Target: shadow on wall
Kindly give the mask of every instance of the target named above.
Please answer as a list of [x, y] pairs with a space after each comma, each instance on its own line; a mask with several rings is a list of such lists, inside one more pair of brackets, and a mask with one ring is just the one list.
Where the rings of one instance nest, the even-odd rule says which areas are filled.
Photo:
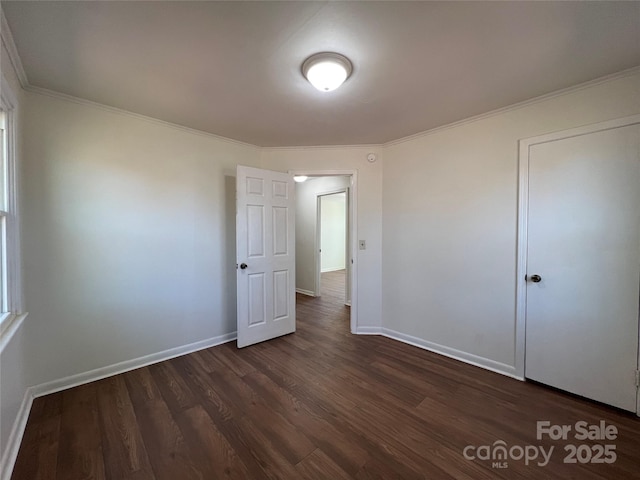
[[222, 251], [224, 258], [221, 264], [225, 266], [225, 272], [227, 272], [228, 284], [225, 294], [224, 301], [225, 309], [225, 326], [228, 332], [236, 331], [237, 327], [236, 321], [237, 315], [237, 295], [236, 272], [236, 176], [225, 175], [225, 244]]

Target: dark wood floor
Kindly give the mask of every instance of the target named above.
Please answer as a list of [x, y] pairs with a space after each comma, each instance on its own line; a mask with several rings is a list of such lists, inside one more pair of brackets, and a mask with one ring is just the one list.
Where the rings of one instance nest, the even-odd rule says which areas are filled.
[[345, 292], [346, 270], [337, 270], [339, 271], [326, 272], [321, 274], [321, 295], [326, 303], [338, 305], [345, 303]]
[[[253, 479], [492, 479], [625, 479], [640, 478], [640, 422], [636, 417], [534, 384], [524, 383], [451, 360], [383, 337], [350, 335], [348, 331], [348, 307], [343, 306], [335, 283], [340, 276], [329, 274], [324, 282], [328, 289], [321, 298], [298, 297], [298, 330], [295, 334], [237, 351], [233, 342], [35, 400], [12, 479], [17, 480], [54, 479]], [[492, 468], [491, 460], [464, 460], [463, 449], [468, 445], [491, 445], [502, 439], [508, 447], [534, 445], [556, 448], [546, 468], [509, 459], [507, 469]], [[536, 440], [536, 420], [572, 425], [581, 420], [594, 424], [602, 420], [617, 427], [619, 434], [615, 441], [554, 442]], [[613, 444], [618, 458], [614, 464], [563, 464], [565, 444]]]

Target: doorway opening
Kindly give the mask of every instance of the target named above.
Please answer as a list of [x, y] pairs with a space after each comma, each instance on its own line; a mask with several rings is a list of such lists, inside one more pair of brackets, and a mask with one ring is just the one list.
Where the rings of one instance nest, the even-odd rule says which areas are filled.
[[348, 186], [336, 192], [319, 194], [317, 198], [316, 239], [316, 283], [315, 296], [327, 296], [350, 307], [350, 294], [347, 282], [348, 237], [347, 221], [348, 217], [347, 200]]
[[[307, 176], [307, 180], [296, 184], [296, 291], [305, 307], [321, 309], [328, 308], [332, 311], [342, 311], [346, 314], [342, 317], [349, 320], [349, 329], [353, 334], [356, 329], [357, 311], [355, 280], [355, 231], [356, 219], [355, 210], [356, 171], [313, 172], [309, 171], [299, 172], [288, 173]], [[313, 301], [306, 297], [314, 297]]]

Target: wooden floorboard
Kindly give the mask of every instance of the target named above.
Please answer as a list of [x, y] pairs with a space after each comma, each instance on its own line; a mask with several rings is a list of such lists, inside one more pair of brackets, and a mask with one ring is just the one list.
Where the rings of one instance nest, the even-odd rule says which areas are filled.
[[[454, 479], [458, 480], [509, 479], [640, 479], [640, 418], [533, 383], [518, 381], [383, 337], [350, 335], [349, 330], [349, 307], [344, 306], [344, 271], [322, 274], [322, 297], [297, 296], [297, 333], [239, 350], [232, 342], [34, 400], [12, 480], [71, 480], [92, 479], [125, 480], [254, 479]], [[491, 460], [466, 460], [462, 452], [467, 445], [491, 445], [501, 440], [510, 446], [555, 448], [548, 465], [544, 467], [509, 458], [507, 468], [493, 468]], [[537, 420], [549, 420], [552, 424], [573, 425], [580, 420], [597, 425], [601, 420], [618, 428], [618, 439], [607, 441], [557, 441], [535, 439]], [[617, 460], [613, 464], [563, 463], [566, 444], [614, 444]]]

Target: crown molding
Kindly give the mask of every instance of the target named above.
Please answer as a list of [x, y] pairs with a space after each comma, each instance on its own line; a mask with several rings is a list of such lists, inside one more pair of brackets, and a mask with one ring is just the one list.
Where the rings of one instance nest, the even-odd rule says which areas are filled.
[[635, 75], [640, 73], [640, 66], [636, 66], [628, 69], [572, 86], [520, 102], [493, 110], [444, 125], [384, 143], [382, 147], [388, 147], [397, 145], [434, 134], [446, 130], [516, 110], [555, 98], [570, 94], [611, 81]]
[[215, 138], [221, 141], [252, 148], [263, 151], [316, 150], [345, 149], [370, 149], [390, 147], [464, 125], [516, 110], [555, 98], [567, 95], [611, 81], [635, 75], [640, 73], [640, 65], [629, 69], [618, 72], [530, 99], [444, 125], [384, 143], [368, 144], [335, 145], [261, 146], [221, 136], [208, 132], [139, 114], [133, 112], [51, 90], [30, 85], [22, 86], [25, 90], [35, 93], [65, 100], [140, 119], [174, 128], [195, 134]]
[[259, 147], [264, 151], [279, 151], [302, 150], [311, 150], [350, 149], [377, 149], [384, 147], [386, 144], [348, 144], [346, 145], [334, 144], [332, 145], [318, 145], [282, 146], [275, 146]]
[[28, 84], [22, 87], [25, 91], [91, 107], [117, 114], [123, 115], [184, 131], [189, 133], [216, 139], [228, 143], [251, 148], [261, 151], [290, 150], [314, 150], [347, 149], [369, 149], [382, 148], [385, 144], [328, 145], [304, 146], [272, 146], [266, 147], [241, 141], [218, 135], [205, 131], [162, 120], [104, 104], [52, 90]]
[[159, 119], [97, 102], [51, 90], [45, 88], [29, 85], [23, 89], [28, 92], [58, 99], [94, 108], [116, 114], [131, 117], [140, 120], [164, 126], [192, 134], [216, 139], [220, 141], [238, 146], [248, 147], [257, 150], [262, 148], [256, 145], [225, 137], [208, 132]]
[[24, 69], [14, 41], [13, 36], [10, 29], [3, 10], [0, 5], [0, 35], [2, 43], [5, 47], [8, 53], [9, 58], [18, 79], [22, 87], [25, 88], [29, 86], [28, 78]]

